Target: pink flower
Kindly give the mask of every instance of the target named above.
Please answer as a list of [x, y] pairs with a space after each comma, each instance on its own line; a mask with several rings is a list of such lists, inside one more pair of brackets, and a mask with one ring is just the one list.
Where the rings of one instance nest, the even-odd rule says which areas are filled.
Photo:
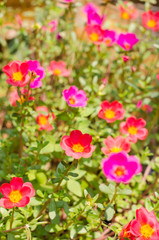
[[16, 14], [15, 17], [15, 19], [20, 26], [21, 28], [22, 26], [22, 22], [23, 24], [21, 16], [18, 14]]
[[159, 82], [159, 74], [157, 74], [156, 77]]
[[126, 62], [131, 59], [130, 58], [130, 57], [126, 55], [122, 56], [123, 61]]
[[117, 101], [112, 101], [114, 102], [110, 103], [107, 101], [103, 101], [101, 104], [101, 109], [98, 114], [98, 117], [104, 119], [109, 123], [111, 123], [117, 120], [122, 120], [124, 117], [125, 111], [122, 104]]
[[136, 237], [130, 232], [130, 228], [132, 221], [129, 222], [129, 223], [125, 225], [119, 235], [119, 239], [122, 240], [126, 240], [124, 239], [131, 240], [136, 240]]
[[124, 151], [117, 153], [112, 153], [108, 158], [104, 158], [102, 161], [102, 169], [105, 176], [110, 180], [114, 181], [118, 183], [122, 182], [123, 183], [128, 183], [134, 175], [135, 175], [141, 172], [142, 171], [142, 167], [140, 163], [138, 158], [134, 156], [128, 156]]
[[139, 100], [136, 106], [137, 108], [141, 108], [142, 104], [142, 100]]
[[102, 152], [106, 155], [108, 155], [112, 153], [112, 152], [117, 153], [123, 151], [128, 152], [126, 153], [130, 152], [131, 147], [130, 143], [128, 139], [121, 136], [116, 136], [118, 137], [113, 138], [110, 136], [109, 136], [103, 141], [106, 146], [101, 148]]
[[143, 140], [145, 140], [148, 134], [148, 130], [145, 128], [143, 127], [146, 125], [146, 121], [145, 120], [141, 118], [137, 119], [136, 118], [135, 116], [132, 116], [128, 118], [127, 117], [126, 122], [122, 122], [120, 125], [120, 130], [122, 134], [128, 135], [129, 142], [130, 141], [134, 143], [136, 143], [138, 139]]
[[63, 0], [64, 2], [69, 3], [73, 2], [75, 0]]
[[4, 197], [0, 199], [0, 206], [6, 208], [12, 208], [16, 206], [19, 207], [24, 207], [30, 202], [30, 198], [34, 197], [35, 193], [35, 191], [31, 183], [29, 182], [23, 183], [23, 179], [19, 177], [13, 177], [10, 183], [9, 184], [7, 183], [2, 184], [0, 188], [0, 192], [4, 195]]
[[98, 25], [87, 25], [85, 29], [89, 39], [90, 39], [94, 44], [99, 45], [103, 42], [104, 33], [100, 26]]
[[128, 51], [132, 49], [132, 48], [139, 40], [134, 33], [128, 33], [124, 34], [120, 34], [117, 40], [117, 44], [125, 50]]
[[82, 90], [77, 90], [79, 89], [75, 86], [71, 86], [67, 91], [67, 89], [63, 90], [63, 94], [62, 92], [64, 98], [68, 104], [69, 106], [74, 107], [85, 107], [87, 104], [87, 100], [88, 100], [86, 96], [86, 93]]
[[3, 67], [3, 70], [8, 77], [8, 79], [6, 80], [8, 84], [15, 86], [23, 87], [29, 82], [30, 78], [28, 74], [28, 69], [29, 67], [27, 63], [25, 62], [17, 61], [13, 61]]
[[99, 13], [99, 9], [92, 3], [88, 3], [88, 5], [87, 3], [83, 9], [83, 10], [87, 15], [87, 22], [88, 26], [89, 24], [96, 25], [101, 25], [103, 22], [105, 18], [104, 16], [100, 17]]
[[[40, 106], [36, 108], [36, 110], [39, 114], [36, 119], [39, 126], [39, 131], [44, 130], [49, 131], [53, 130], [53, 126], [51, 125], [49, 121], [50, 115], [48, 110], [47, 107], [43, 106]], [[53, 121], [56, 117], [53, 113], [52, 113], [51, 116]]]
[[159, 224], [156, 218], [154, 211], [151, 211], [150, 213], [143, 207], [139, 208], [141, 209], [136, 210], [136, 220], [132, 220], [130, 227], [130, 232], [137, 238], [135, 239], [142, 240], [158, 240], [159, 238]]
[[122, 5], [119, 6], [121, 17], [121, 18], [126, 19], [136, 19], [138, 16], [138, 12], [136, 8], [134, 7], [133, 3], [125, 1]]
[[27, 62], [27, 63], [29, 67], [30, 68], [28, 68], [31, 73], [32, 79], [30, 85], [31, 88], [38, 88], [42, 86], [42, 83], [41, 78], [42, 80], [45, 76], [45, 71], [43, 67], [41, 67], [39, 62], [35, 60], [30, 60], [28, 61]]
[[142, 110], [146, 112], [147, 113], [153, 112], [152, 111], [152, 107], [150, 105], [146, 104], [142, 106]]
[[74, 159], [78, 159], [82, 157], [84, 158], [88, 158], [92, 156], [93, 151], [95, 150], [95, 146], [93, 145], [91, 145], [92, 140], [92, 136], [88, 134], [82, 134], [82, 132], [78, 130], [73, 130], [72, 132], [71, 130], [70, 136], [63, 136], [61, 141], [60, 145], [63, 150], [65, 150], [65, 154], [74, 158]]
[[108, 47], [113, 45], [116, 41], [116, 32], [112, 30], [104, 30], [104, 34], [103, 37], [104, 35], [103, 43]]
[[142, 13], [142, 23], [145, 28], [150, 29], [154, 31], [158, 31], [159, 29], [159, 11], [155, 13], [151, 10], [150, 11]]
[[51, 33], [55, 32], [57, 28], [58, 24], [58, 22], [55, 18], [55, 20], [49, 22], [48, 25], [49, 26], [51, 27], [50, 30]]
[[62, 61], [57, 62], [55, 61], [51, 61], [50, 64], [49, 68], [48, 66], [48, 71], [52, 73], [53, 75], [58, 76], [68, 77], [70, 75], [70, 71], [66, 69], [66, 63]]
[[107, 78], [103, 78], [102, 81], [103, 85], [106, 85], [108, 82]]
[[16, 101], [17, 101], [21, 104], [28, 99], [28, 101], [31, 101], [35, 99], [35, 98], [31, 96], [31, 91], [29, 91], [29, 97], [28, 94], [28, 90], [26, 89], [22, 89], [20, 90], [21, 94], [21, 96], [20, 98], [16, 89], [12, 92], [11, 91], [9, 102], [10, 100], [10, 102], [12, 106], [18, 106], [16, 105]]

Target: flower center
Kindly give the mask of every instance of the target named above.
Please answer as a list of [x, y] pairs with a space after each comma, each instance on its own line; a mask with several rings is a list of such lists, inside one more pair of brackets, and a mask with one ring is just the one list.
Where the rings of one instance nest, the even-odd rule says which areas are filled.
[[16, 191], [11, 191], [10, 195], [9, 196], [10, 201], [14, 203], [15, 203], [19, 202], [22, 198], [22, 196], [20, 192], [18, 191], [20, 190], [14, 190]]
[[128, 128], [128, 132], [132, 135], [135, 135], [137, 132], [137, 128], [133, 126], [132, 126]]
[[125, 48], [128, 50], [130, 49], [130, 44], [128, 43], [124, 43]]
[[17, 100], [20, 104], [24, 103], [25, 100], [23, 96], [20, 96], [22, 97]]
[[105, 117], [109, 119], [110, 119], [114, 118], [115, 114], [115, 112], [109, 109], [108, 108], [105, 112]]
[[74, 105], [76, 101], [74, 97], [70, 97], [69, 99], [69, 103], [73, 105], [73, 103]]
[[131, 237], [131, 233], [130, 233], [125, 230], [124, 233], [123, 237], [126, 238], [130, 238]]
[[42, 125], [46, 125], [47, 123], [47, 117], [45, 116], [40, 116], [39, 119], [39, 124]]
[[125, 167], [123, 166], [117, 166], [114, 172], [117, 177], [123, 176], [125, 173]]
[[83, 152], [84, 150], [84, 148], [81, 144], [77, 143], [79, 144], [74, 144], [72, 147], [73, 151], [76, 152]]
[[99, 35], [97, 33], [93, 32], [90, 36], [91, 40], [94, 41], [98, 41], [99, 39]]
[[61, 74], [61, 70], [59, 69], [55, 69], [54, 71], [54, 75], [58, 76], [59, 75]]
[[20, 71], [18, 72], [13, 73], [12, 78], [13, 76], [14, 81], [21, 81], [23, 77], [23, 76]]
[[122, 18], [125, 19], [129, 19], [129, 14], [127, 12], [123, 12], [122, 14]]
[[143, 236], [146, 238], [147, 238], [151, 237], [154, 232], [154, 229], [148, 224], [144, 225], [142, 225], [140, 229], [140, 232], [142, 235]]
[[112, 40], [110, 38], [106, 38], [105, 41], [106, 46], [109, 46], [111, 44]]
[[156, 21], [154, 20], [150, 20], [147, 22], [147, 26], [151, 28], [154, 28], [156, 25]]
[[112, 153], [113, 152], [118, 153], [119, 152], [123, 149], [115, 146], [114, 147], [110, 149]]

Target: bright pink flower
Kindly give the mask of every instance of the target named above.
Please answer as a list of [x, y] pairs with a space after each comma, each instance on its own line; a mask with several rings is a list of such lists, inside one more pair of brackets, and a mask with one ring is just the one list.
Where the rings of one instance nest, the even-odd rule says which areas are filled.
[[10, 183], [9, 184], [7, 183], [2, 184], [0, 188], [0, 192], [4, 195], [4, 197], [0, 199], [0, 206], [6, 208], [12, 208], [16, 206], [19, 207], [24, 207], [30, 202], [30, 198], [34, 197], [35, 193], [35, 191], [31, 183], [29, 182], [23, 183], [23, 179], [19, 177], [13, 177]]
[[131, 147], [130, 143], [128, 139], [121, 136], [116, 136], [118, 137], [113, 138], [110, 136], [109, 136], [103, 141], [106, 146], [101, 148], [102, 152], [106, 155], [108, 155], [112, 153], [112, 152], [117, 153], [123, 151], [128, 152], [126, 153], [130, 152]]
[[22, 24], [22, 19], [20, 15], [18, 14], [16, 14], [15, 17], [15, 19], [20, 26], [21, 28]]
[[136, 106], [137, 108], [141, 108], [142, 104], [142, 100], [139, 100]]
[[142, 13], [142, 22], [144, 27], [148, 29], [150, 29], [154, 31], [158, 31], [159, 29], [159, 11], [154, 13], [151, 9], [150, 11]]
[[131, 240], [136, 240], [136, 237], [130, 232], [130, 228], [131, 224], [132, 221], [129, 222], [129, 223], [125, 225], [119, 235], [119, 239], [122, 240], [126, 240], [124, 239]]
[[107, 101], [103, 101], [101, 104], [101, 109], [98, 114], [98, 117], [104, 119], [109, 123], [111, 123], [117, 120], [122, 120], [124, 117], [125, 111], [122, 104], [117, 101], [112, 101], [114, 102], [110, 103]]
[[[51, 125], [49, 121], [50, 115], [48, 110], [47, 107], [43, 106], [40, 106], [36, 108], [36, 110], [39, 114], [36, 119], [39, 126], [39, 131], [44, 130], [50, 131], [53, 130], [53, 126]], [[51, 117], [52, 115], [52, 119], [53, 121], [56, 117], [52, 112]]]
[[58, 22], [55, 18], [55, 20], [49, 22], [48, 25], [49, 26], [51, 27], [50, 30], [51, 33], [55, 32], [57, 28], [58, 24]]
[[30, 78], [28, 74], [28, 69], [29, 67], [27, 63], [25, 62], [17, 61], [13, 61], [3, 67], [3, 70], [9, 78], [6, 80], [8, 84], [15, 86], [23, 87], [29, 82]]
[[61, 141], [60, 145], [63, 150], [65, 150], [65, 154], [74, 158], [74, 159], [78, 159], [82, 157], [84, 158], [88, 158], [92, 156], [93, 151], [95, 150], [95, 146], [93, 145], [91, 145], [92, 140], [92, 136], [88, 134], [82, 134], [82, 132], [78, 130], [73, 130], [72, 132], [71, 130], [70, 136], [63, 136]]
[[66, 89], [64, 90], [62, 94], [63, 94], [64, 99], [65, 99], [69, 106], [74, 107], [85, 107], [87, 104], [87, 100], [88, 100], [86, 96], [86, 93], [82, 90], [77, 90], [79, 89], [75, 86], [71, 86], [68, 90]]
[[35, 60], [29, 60], [28, 62], [27, 60], [28, 67], [29, 65], [29, 70], [31, 73], [32, 79], [30, 85], [31, 88], [38, 88], [42, 86], [42, 81], [41, 81], [45, 76], [45, 71], [43, 67], [41, 67], [39, 62]]
[[64, 2], [69, 3], [73, 2], [75, 0], [63, 0]]
[[27, 89], [23, 89], [19, 90], [21, 91], [21, 96], [20, 98], [16, 89], [12, 92], [11, 92], [9, 100], [12, 106], [18, 106], [16, 105], [16, 101], [17, 101], [21, 104], [28, 99], [28, 101], [31, 101], [35, 99], [35, 98], [31, 96], [31, 91], [29, 91], [29, 97], [28, 95], [28, 91]]
[[136, 8], [135, 8], [133, 3], [125, 1], [122, 5], [119, 6], [121, 17], [121, 18], [126, 19], [136, 19], [138, 16], [138, 12]]
[[116, 32], [112, 30], [104, 30], [104, 34], [103, 37], [104, 35], [103, 43], [108, 47], [113, 45], [116, 41]]
[[130, 58], [130, 57], [126, 55], [122, 56], [123, 61], [126, 62], [131, 59]]
[[139, 208], [141, 209], [136, 210], [136, 220], [132, 220], [130, 227], [130, 232], [134, 235], [135, 235], [137, 240], [158, 240], [159, 238], [159, 224], [156, 218], [154, 211], [151, 211], [150, 213], [143, 207]]
[[102, 16], [102, 18], [99, 14], [99, 10], [93, 3], [89, 3], [88, 4], [87, 3], [83, 9], [83, 10], [87, 15], [87, 24], [90, 25], [88, 24], [97, 25], [101, 25], [103, 22], [105, 18], [105, 16]]
[[66, 63], [62, 61], [57, 62], [55, 61], [51, 61], [50, 64], [49, 68], [48, 66], [48, 71], [52, 73], [53, 75], [58, 76], [68, 77], [70, 75], [70, 71], [66, 69]]
[[139, 40], [134, 33], [128, 33], [124, 34], [120, 34], [117, 40], [117, 44], [125, 50], [128, 51], [132, 49], [132, 48]]
[[118, 183], [122, 182], [123, 183], [128, 183], [134, 175], [135, 175], [141, 172], [142, 168], [138, 158], [134, 156], [129, 156], [124, 152], [122, 150], [122, 152], [110, 154], [108, 158], [104, 158], [102, 161], [102, 169], [105, 176], [110, 180], [114, 181]]
[[148, 134], [148, 130], [145, 128], [143, 127], [146, 125], [146, 121], [145, 120], [141, 118], [137, 119], [136, 118], [135, 116], [132, 116], [128, 118], [127, 117], [126, 122], [122, 122], [120, 125], [120, 129], [121, 133], [128, 136], [129, 141], [136, 143], [138, 139], [143, 140], [145, 140]]
[[105, 86], [108, 82], [107, 78], [103, 78], [102, 81], [102, 82]]
[[101, 28], [100, 25], [87, 25], [85, 29], [89, 39], [94, 43], [94, 44], [99, 45], [103, 42], [104, 32]]
[[157, 74], [156, 77], [159, 82], [159, 74]]

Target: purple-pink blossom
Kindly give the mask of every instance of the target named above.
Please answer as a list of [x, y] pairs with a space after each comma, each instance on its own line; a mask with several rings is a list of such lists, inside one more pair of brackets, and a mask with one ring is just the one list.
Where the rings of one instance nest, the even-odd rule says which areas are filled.
[[42, 86], [42, 81], [41, 81], [45, 76], [45, 71], [43, 67], [41, 67], [40, 63], [36, 60], [31, 60], [27, 61], [27, 63], [29, 67], [29, 69], [28, 69], [32, 74], [34, 76], [32, 80], [31, 79], [30, 87], [33, 88], [38, 88]]
[[87, 100], [88, 100], [86, 96], [86, 93], [82, 90], [77, 90], [79, 89], [75, 86], [72, 86], [68, 89], [63, 90], [63, 93], [62, 93], [65, 100], [68, 104], [69, 106], [74, 107], [85, 107], [87, 104]]
[[127, 51], [131, 50], [133, 46], [137, 43], [138, 43], [139, 39], [135, 36], [137, 35], [133, 33], [128, 33], [124, 34], [120, 34], [117, 40], [117, 44], [125, 50]]
[[103, 39], [104, 37], [103, 42], [107, 47], [109, 46], [112, 46], [116, 41], [116, 32], [112, 30], [104, 30]]
[[142, 170], [142, 166], [139, 161], [139, 159], [135, 156], [130, 156], [123, 151], [122, 151], [118, 153], [112, 153], [108, 158], [104, 158], [102, 161], [102, 168], [103, 172], [107, 179], [120, 183], [120, 182], [125, 183], [125, 184], [129, 182], [133, 176], [141, 172]]
[[83, 7], [83, 11], [87, 14], [87, 24], [100, 25], [102, 24], [105, 19], [105, 16], [102, 16], [102, 18], [99, 14], [99, 10], [93, 3], [90, 3], [86, 4], [84, 8]]

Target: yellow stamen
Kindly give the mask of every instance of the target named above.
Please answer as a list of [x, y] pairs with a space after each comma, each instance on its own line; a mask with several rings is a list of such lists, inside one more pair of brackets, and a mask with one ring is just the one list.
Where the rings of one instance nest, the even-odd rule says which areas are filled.
[[121, 166], [118, 166], [114, 172], [115, 173], [117, 177], [119, 177], [125, 174], [125, 167]]
[[22, 73], [20, 71], [18, 72], [13, 73], [12, 78], [13, 76], [14, 81], [21, 81], [23, 77]]
[[73, 151], [76, 152], [83, 152], [84, 150], [84, 148], [81, 144], [77, 143], [79, 144], [74, 144], [72, 147]]
[[126, 43], [124, 45], [127, 50], [131, 49], [130, 48], [130, 44]]
[[140, 229], [140, 233], [143, 234], [141, 235], [147, 239], [149, 239], [152, 235], [154, 233], [154, 229], [148, 224], [144, 225], [142, 225]]
[[123, 149], [115, 146], [111, 149], [110, 148], [111, 152], [119, 153], [117, 152], [119, 152]]
[[73, 103], [74, 105], [76, 101], [74, 101], [76, 100], [72, 97], [69, 98], [69, 103], [73, 105]]
[[115, 114], [116, 113], [112, 110], [108, 109], [105, 111], [105, 117], [109, 119], [110, 119], [114, 118]]
[[25, 100], [23, 96], [20, 96], [22, 97], [17, 100], [20, 104], [24, 103]]
[[154, 28], [156, 25], [156, 21], [154, 20], [150, 20], [147, 22], [147, 26], [151, 28]]
[[47, 121], [47, 117], [45, 116], [40, 116], [39, 119], [39, 124], [42, 125], [46, 125], [48, 120]]
[[54, 75], [58, 76], [59, 75], [61, 74], [61, 70], [59, 69], [55, 69], [54, 71]]
[[20, 190], [14, 190], [16, 191], [11, 191], [10, 195], [9, 196], [10, 201], [14, 203], [15, 203], [19, 202], [22, 198], [22, 196], [20, 192], [18, 191]]
[[122, 17], [124, 19], [129, 19], [130, 18], [128, 13], [126, 12], [122, 12], [121, 18]]
[[90, 39], [95, 42], [99, 40], [99, 35], [97, 33], [93, 32], [90, 36]]
[[112, 41], [110, 38], [106, 38], [105, 43], [108, 47], [111, 43]]
[[128, 128], [128, 132], [132, 135], [135, 135], [137, 132], [137, 128], [133, 126], [132, 126]]

